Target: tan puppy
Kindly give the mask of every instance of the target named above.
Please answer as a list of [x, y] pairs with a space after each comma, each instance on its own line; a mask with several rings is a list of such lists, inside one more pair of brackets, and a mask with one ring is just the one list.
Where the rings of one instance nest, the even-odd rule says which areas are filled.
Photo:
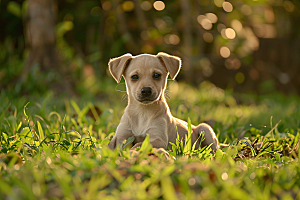
[[[171, 149], [169, 142], [176, 143], [177, 131], [181, 139], [188, 133], [187, 122], [181, 120], [173, 117], [167, 104], [164, 94], [166, 87], [168, 75], [170, 74], [171, 78], [175, 79], [181, 67], [181, 62], [180, 58], [163, 53], [159, 53], [156, 55], [142, 54], [134, 57], [130, 54], [126, 54], [120, 57], [109, 60], [109, 69], [115, 80], [119, 83], [123, 74], [125, 79], [128, 98], [128, 104], [117, 128], [115, 135], [108, 145], [111, 149], [115, 149], [117, 145], [132, 136], [136, 137], [135, 138], [133, 149], [141, 145], [147, 134], [149, 134], [149, 140], [154, 148], [167, 148], [168, 144]], [[211, 149], [215, 151], [218, 147], [218, 141], [212, 128], [204, 122], [196, 126], [192, 126], [192, 144], [197, 141], [196, 148], [199, 147], [200, 140], [199, 136], [203, 130], [205, 134], [205, 138], [201, 145], [203, 146], [212, 144]]]

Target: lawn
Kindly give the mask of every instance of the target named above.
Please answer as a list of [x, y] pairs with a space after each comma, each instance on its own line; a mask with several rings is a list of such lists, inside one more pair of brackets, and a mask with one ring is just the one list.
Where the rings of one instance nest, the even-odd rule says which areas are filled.
[[0, 98], [1, 145], [0, 150], [0, 199], [162, 199], [300, 199], [300, 169], [298, 152], [300, 129], [300, 100], [298, 96], [275, 94], [258, 95], [254, 94], [236, 94], [228, 90], [222, 90], [207, 82], [203, 82], [197, 89], [183, 83], [170, 82], [167, 90], [168, 102], [174, 116], [186, 120], [190, 119], [193, 124], [213, 120], [215, 133], [223, 147], [213, 154], [207, 148], [187, 150], [179, 139], [172, 149], [168, 149], [169, 157], [152, 148], [146, 138], [141, 148], [130, 152], [129, 142], [112, 152], [107, 146], [126, 105], [125, 88], [124, 84], [117, 85], [111, 80], [105, 82], [100, 97], [74, 97], [70, 99], [62, 96], [56, 96], [49, 92], [43, 95], [29, 95], [22, 97], [17, 97], [1, 91]]

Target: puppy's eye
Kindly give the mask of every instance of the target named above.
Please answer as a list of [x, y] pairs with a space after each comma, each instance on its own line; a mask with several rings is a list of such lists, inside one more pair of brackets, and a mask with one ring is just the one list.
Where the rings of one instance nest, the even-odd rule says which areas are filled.
[[153, 79], [159, 79], [161, 76], [161, 74], [157, 73], [156, 73], [153, 75]]
[[138, 75], [134, 75], [130, 78], [134, 81], [136, 81], [140, 78], [139, 77]]

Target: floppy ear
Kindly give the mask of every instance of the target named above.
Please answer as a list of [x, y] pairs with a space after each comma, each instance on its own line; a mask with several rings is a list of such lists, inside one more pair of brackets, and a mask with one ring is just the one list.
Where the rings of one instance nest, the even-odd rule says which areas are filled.
[[121, 79], [123, 73], [130, 60], [132, 59], [132, 55], [128, 53], [122, 56], [116, 58], [110, 59], [109, 64], [108, 62], [109, 68], [109, 70], [114, 79], [119, 83]]
[[166, 68], [170, 74], [171, 78], [174, 80], [179, 72], [181, 67], [181, 59], [178, 57], [169, 55], [161, 52], [157, 54], [157, 57], [161, 60], [163, 64]]

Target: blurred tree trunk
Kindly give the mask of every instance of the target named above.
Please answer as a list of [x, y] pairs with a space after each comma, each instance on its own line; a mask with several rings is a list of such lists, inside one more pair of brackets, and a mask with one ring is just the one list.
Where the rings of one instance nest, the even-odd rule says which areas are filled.
[[28, 0], [28, 8], [27, 13], [25, 17], [26, 30], [26, 37], [27, 45], [29, 48], [29, 54], [26, 61], [25, 69], [22, 75], [22, 79], [26, 80], [32, 67], [37, 66], [41, 72], [52, 73], [52, 77], [48, 80], [44, 80], [49, 87], [58, 94], [66, 94], [70, 95], [74, 94], [74, 81], [68, 68], [62, 68], [58, 53], [56, 46], [56, 20], [58, 9], [56, 0]]
[[27, 14], [25, 18], [26, 28], [26, 36], [27, 44], [30, 50], [26, 63], [26, 69], [27, 73], [32, 66], [38, 65], [42, 71], [47, 71], [52, 68], [59, 68], [59, 60], [58, 55], [56, 49], [56, 37], [55, 32], [56, 24], [57, 6], [55, 0], [28, 0], [28, 7]]
[[119, 30], [125, 43], [126, 47], [130, 52], [128, 53], [132, 53], [135, 54], [139, 53], [139, 49], [133, 37], [128, 29], [128, 24], [127, 26], [126, 18], [121, 8], [119, 0], [116, 0], [112, 1], [113, 8], [115, 11], [116, 16], [118, 21]]

